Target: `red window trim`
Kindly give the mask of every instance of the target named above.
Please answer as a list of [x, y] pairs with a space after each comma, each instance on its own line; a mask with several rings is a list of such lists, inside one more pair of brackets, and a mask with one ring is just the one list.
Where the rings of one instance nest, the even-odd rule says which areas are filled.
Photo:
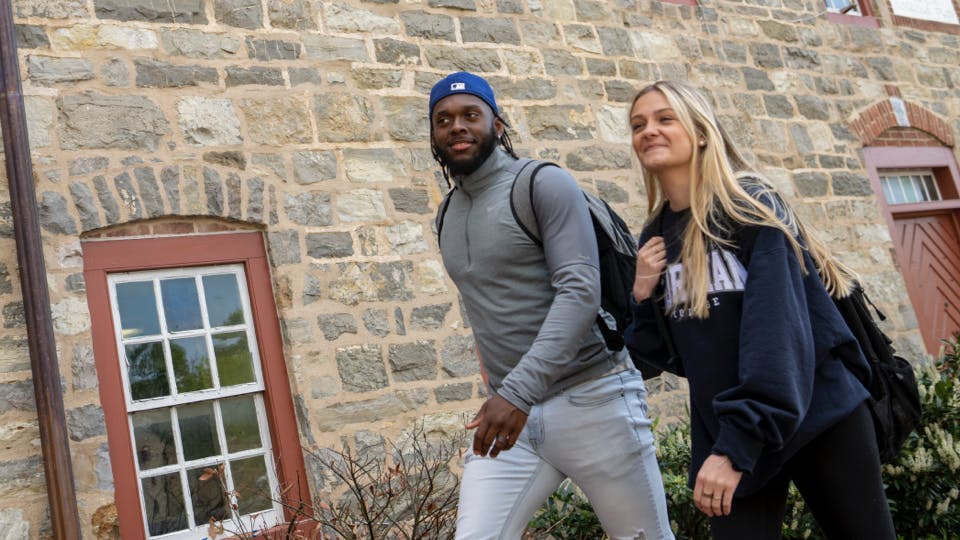
[[827, 11], [827, 19], [832, 23], [873, 28], [879, 28], [879, 22], [875, 16], [871, 3], [867, 0], [852, 0], [857, 3], [861, 15], [851, 15]]
[[[264, 402], [270, 426], [274, 458], [280, 487], [295, 486], [284, 497], [297, 498], [308, 506], [311, 500], [306, 480], [306, 473], [283, 351], [283, 346], [262, 233], [254, 232], [223, 234], [83, 242], [84, 275], [91, 318], [92, 336], [101, 403], [105, 418], [121, 539], [142, 539], [146, 537], [135, 468], [133, 448], [129, 429], [107, 283], [107, 273], [141, 270], [237, 263], [244, 265], [264, 378]], [[293, 518], [295, 503], [284, 507], [285, 519]]]
[[[955, 183], [960, 182], [960, 171], [951, 149], [946, 147], [865, 147], [863, 151], [868, 174], [873, 188], [878, 196], [879, 202], [893, 214], [904, 214], [938, 209], [951, 208], [956, 204], [956, 200], [928, 202], [904, 205], [888, 205], [884, 196], [879, 174], [882, 169], [937, 168], [948, 168]], [[892, 226], [892, 216], [887, 221]]]

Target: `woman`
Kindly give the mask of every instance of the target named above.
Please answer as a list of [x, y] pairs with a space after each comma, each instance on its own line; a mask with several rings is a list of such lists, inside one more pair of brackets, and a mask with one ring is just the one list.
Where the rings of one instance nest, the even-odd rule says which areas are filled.
[[[880, 465], [871, 416], [865, 405], [869, 367], [829, 295], [846, 295], [852, 285], [851, 273], [831, 258], [826, 248], [811, 235], [769, 185], [748, 169], [746, 162], [720, 124], [705, 97], [683, 84], [661, 81], [640, 90], [629, 113], [633, 148], [643, 169], [651, 216], [641, 235], [634, 289], [635, 319], [626, 336], [632, 354], [689, 379], [692, 452], [690, 479], [696, 506], [710, 517], [714, 539], [755, 539], [780, 538], [788, 485], [793, 480], [826, 535], [838, 539], [896, 539], [881, 480]], [[669, 359], [662, 333], [670, 332], [678, 358]], [[737, 241], [748, 228], [754, 241], [742, 254]], [[657, 309], [665, 313], [665, 328], [657, 329]]]

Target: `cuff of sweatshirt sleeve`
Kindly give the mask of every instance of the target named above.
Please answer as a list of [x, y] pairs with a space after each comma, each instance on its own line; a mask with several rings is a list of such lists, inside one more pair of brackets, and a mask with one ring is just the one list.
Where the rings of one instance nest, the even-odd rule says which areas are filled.
[[712, 454], [724, 455], [728, 457], [736, 470], [745, 473], [752, 473], [754, 467], [762, 452], [763, 446], [762, 441], [751, 436], [726, 423], [721, 423], [719, 435], [711, 450]]
[[503, 398], [525, 414], [530, 415], [530, 409], [532, 405], [528, 403], [506, 387], [502, 387], [496, 391], [496, 394]]

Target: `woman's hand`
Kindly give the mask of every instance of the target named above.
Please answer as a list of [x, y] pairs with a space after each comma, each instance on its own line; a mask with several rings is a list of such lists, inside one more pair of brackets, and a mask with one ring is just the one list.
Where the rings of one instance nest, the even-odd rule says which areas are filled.
[[712, 454], [705, 460], [698, 473], [694, 489], [693, 498], [697, 508], [708, 516], [715, 517], [729, 515], [732, 509], [732, 501], [734, 492], [742, 476], [742, 472], [736, 471], [727, 456]]
[[659, 281], [662, 272], [666, 266], [666, 250], [664, 238], [660, 236], [656, 236], [649, 239], [638, 251], [636, 266], [636, 275], [633, 290], [634, 300], [639, 303], [652, 295]]

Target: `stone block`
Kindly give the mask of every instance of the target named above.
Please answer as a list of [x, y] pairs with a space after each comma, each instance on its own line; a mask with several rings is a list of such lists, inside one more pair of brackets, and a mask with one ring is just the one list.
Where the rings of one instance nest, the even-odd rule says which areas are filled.
[[412, 278], [413, 266], [410, 261], [386, 262], [337, 263], [337, 275], [328, 288], [329, 298], [347, 305], [356, 305], [362, 302], [405, 301], [413, 298]]
[[244, 152], [240, 151], [210, 151], [203, 153], [202, 160], [206, 163], [214, 165], [244, 170], [246, 169], [246, 158]]
[[48, 49], [50, 46], [50, 41], [43, 27], [38, 25], [20, 24], [15, 24], [15, 40], [18, 50], [35, 49]]
[[568, 154], [566, 162], [567, 167], [572, 171], [585, 171], [604, 170], [627, 169], [631, 166], [630, 156], [630, 152], [621, 148], [619, 149], [596, 145], [581, 148]]
[[799, 197], [822, 197], [827, 195], [828, 179], [827, 175], [820, 172], [809, 171], [807, 172], [798, 172], [794, 174], [794, 182], [797, 188]]
[[748, 46], [755, 65], [761, 68], [767, 68], [774, 69], [783, 67], [784, 65], [780, 50], [776, 45], [765, 43], [753, 43]]
[[351, 142], [366, 141], [371, 139], [371, 127], [374, 122], [375, 114], [372, 104], [364, 96], [342, 93], [325, 93], [314, 97], [314, 111], [316, 119], [316, 128], [320, 140], [324, 142]]
[[385, 38], [381, 39], [374, 39], [374, 43], [375, 55], [377, 62], [382, 63], [396, 65], [416, 65], [420, 64], [420, 47], [416, 44], [391, 38]]
[[499, 71], [502, 65], [496, 50], [488, 49], [470, 49], [459, 47], [436, 46], [425, 49], [426, 61], [431, 67], [444, 71], [467, 71], [477, 73], [494, 72]]
[[582, 75], [584, 68], [582, 60], [578, 57], [567, 51], [558, 49], [545, 49], [540, 52], [543, 55], [545, 72], [549, 75], [554, 76], [577, 76]]
[[339, 60], [365, 62], [370, 60], [364, 39], [329, 36], [318, 34], [306, 34], [302, 36], [305, 56], [322, 61], [335, 61]]
[[585, 61], [587, 72], [593, 77], [614, 77], [617, 73], [617, 63], [611, 60], [592, 58], [586, 58]]
[[520, 35], [512, 18], [497, 18], [463, 17], [460, 21], [461, 35], [464, 43], [475, 42], [520, 45]]
[[[0, 461], [0, 496], [6, 497], [12, 495], [23, 498], [27, 493], [40, 493], [45, 484], [45, 479], [42, 456], [38, 455], [20, 459]], [[10, 508], [5, 508], [2, 512], [8, 512]]]
[[629, 201], [629, 194], [618, 184], [619, 183], [601, 180], [597, 180], [596, 184], [598, 195], [604, 200], [609, 203], [617, 204], [628, 203]]
[[389, 384], [380, 346], [376, 345], [361, 345], [342, 348], [338, 349], [335, 354], [339, 374], [344, 390], [351, 392], [364, 392], [384, 388]]
[[628, 31], [622, 28], [608, 27], [597, 27], [596, 31], [600, 41], [602, 52], [605, 56], [634, 56], [634, 51], [633, 46]]
[[429, 249], [424, 237], [422, 224], [410, 221], [404, 221], [399, 223], [385, 227], [384, 232], [389, 245], [391, 254], [406, 255], [425, 252]]
[[395, 88], [399, 88], [402, 82], [403, 76], [402, 71], [391, 69], [367, 68], [355, 68], [350, 73], [358, 89], [373, 90]]
[[566, 24], [563, 28], [568, 47], [576, 51], [581, 51], [598, 54], [602, 52], [600, 43], [595, 33], [593, 25], [581, 24]]
[[817, 96], [811, 95], [799, 95], [795, 97], [799, 113], [806, 118], [813, 120], [829, 120], [831, 115], [830, 112], [830, 106], [828, 101]]
[[369, 309], [364, 311], [362, 317], [366, 330], [375, 336], [382, 338], [387, 336], [390, 332], [388, 318], [386, 310], [380, 309]]
[[784, 96], [776, 94], [766, 94], [763, 96], [764, 106], [769, 116], [775, 118], [792, 118], [794, 115], [794, 109], [792, 103]]
[[296, 230], [278, 231], [268, 233], [268, 247], [270, 258], [274, 265], [295, 264], [301, 261], [300, 253], [299, 236]]
[[353, 256], [354, 252], [352, 235], [348, 232], [325, 232], [321, 233], [307, 233], [305, 238], [307, 255], [313, 258], [321, 259], [326, 258], [336, 258]]
[[[0, 383], [0, 413], [5, 413], [13, 410], [26, 411], [35, 411], [35, 401], [32, 380], [24, 380], [22, 381], [13, 381]], [[4, 320], [7, 321], [7, 306], [4, 306]]]
[[49, 85], [65, 83], [73, 83], [93, 79], [94, 73], [92, 63], [85, 59], [75, 58], [61, 58], [33, 55], [28, 55], [27, 62], [28, 78], [34, 83], [40, 85]]
[[475, 343], [472, 336], [455, 335], [449, 337], [444, 340], [441, 350], [442, 369], [447, 376], [455, 378], [475, 375], [479, 373], [479, 364], [475, 349]]
[[400, 188], [389, 188], [388, 194], [393, 204], [394, 209], [399, 212], [425, 215], [432, 212], [429, 203], [429, 196], [427, 191], [422, 189]]
[[831, 172], [831, 180], [834, 196], [871, 196], [874, 194], [869, 179], [862, 175], [850, 172], [843, 171]]
[[432, 8], [448, 8], [459, 9], [469, 11], [476, 11], [477, 9], [476, 4], [474, 0], [429, 0], [429, 6]]
[[335, 340], [345, 333], [356, 334], [358, 329], [356, 320], [353, 315], [345, 313], [339, 313], [337, 314], [323, 314], [318, 317], [318, 324], [326, 340], [331, 341]]
[[[29, 350], [27, 340], [24, 338], [7, 336], [0, 339], [0, 373], [11, 373], [21, 371], [29, 371], [31, 367]], [[9, 275], [6, 281], [9, 288]]]
[[214, 10], [216, 20], [222, 24], [239, 28], [252, 29], [260, 29], [263, 25], [263, 16], [260, 0], [213, 0]]
[[196, 65], [177, 65], [145, 58], [139, 58], [134, 61], [136, 73], [136, 86], [147, 88], [177, 88], [200, 85], [205, 83], [215, 85], [219, 83], [219, 76], [215, 68]]
[[787, 47], [784, 49], [786, 66], [791, 69], [798, 70], [817, 70], [821, 64], [819, 54], [814, 50], [795, 47]]
[[294, 178], [297, 183], [307, 185], [327, 180], [335, 179], [337, 175], [337, 163], [335, 154], [331, 151], [302, 151], [294, 153], [292, 160], [294, 171]]
[[279, 86], [284, 86], [282, 70], [278, 68], [270, 68], [258, 66], [248, 67], [243, 67], [234, 66], [226, 68], [226, 87], [232, 87], [246, 85]]
[[333, 219], [330, 204], [330, 194], [323, 192], [287, 193], [284, 198], [284, 209], [288, 219], [297, 225], [312, 226], [324, 226], [333, 224]]
[[397, 35], [400, 31], [400, 23], [392, 18], [379, 15], [369, 11], [341, 3], [325, 2], [323, 6], [325, 23], [328, 30], [339, 33], [376, 34]]
[[414, 343], [398, 344], [390, 344], [388, 358], [394, 380], [400, 382], [435, 379], [437, 375], [437, 353], [434, 340], [418, 340]]
[[300, 57], [302, 50], [302, 46], [298, 43], [280, 40], [254, 39], [248, 36], [245, 43], [249, 57], [260, 61], [283, 60], [294, 60]]
[[119, 58], [113, 58], [101, 65], [101, 76], [107, 86], [122, 87], [126, 87], [130, 86], [130, 81], [129, 68], [126, 62]]
[[400, 13], [400, 19], [404, 25], [405, 33], [412, 38], [424, 38], [434, 40], [456, 41], [455, 28], [453, 18], [446, 15], [437, 14], [420, 11], [404, 11]]
[[595, 138], [593, 119], [589, 109], [582, 105], [555, 105], [551, 106], [532, 106], [525, 108], [528, 129], [533, 136], [539, 139], [550, 140], [579, 140]]
[[318, 429], [323, 432], [335, 432], [347, 425], [368, 423], [396, 416], [405, 412], [420, 410], [429, 403], [429, 392], [424, 389], [414, 389], [401, 391], [369, 399], [352, 402], [341, 402], [328, 405], [316, 414]]
[[239, 144], [243, 142], [240, 130], [240, 122], [235, 113], [232, 102], [227, 99], [223, 99], [200, 97], [188, 97], [177, 102], [177, 108], [181, 133], [187, 143], [198, 146], [223, 146]]
[[102, 408], [96, 405], [86, 405], [79, 407], [66, 410], [66, 419], [69, 436], [72, 441], [81, 441], [90, 438], [106, 434], [105, 420]]
[[173, 23], [204, 24], [208, 23], [205, 12], [204, 0], [93, 0], [95, 15], [101, 19], [110, 19], [156, 23]]
[[311, 143], [313, 138], [310, 122], [308, 105], [298, 97], [293, 95], [282, 95], [277, 97], [254, 99], [245, 99], [240, 102], [239, 107], [247, 120], [246, 125], [249, 138], [253, 143], [271, 146], [284, 146]]
[[77, 232], [77, 227], [75, 222], [67, 207], [67, 201], [61, 194], [54, 192], [42, 192], [40, 203], [38, 209], [38, 216], [41, 227], [46, 231], [53, 234], [75, 235]]
[[451, 302], [450, 303], [438, 304], [414, 307], [411, 312], [410, 321], [410, 327], [412, 330], [423, 331], [438, 330], [442, 328], [446, 317], [452, 306]]
[[375, 190], [361, 189], [338, 194], [336, 204], [336, 211], [340, 222], [358, 222], [379, 221], [387, 218], [382, 198], [382, 192]]
[[272, 27], [296, 30], [306, 30], [315, 29], [316, 25], [313, 14], [310, 0], [267, 0], [267, 15]]
[[465, 401], [473, 398], [473, 383], [456, 383], [439, 386], [434, 391], [435, 398], [438, 403], [444, 403], [458, 401]]
[[322, 82], [322, 75], [316, 68], [296, 68], [290, 67], [288, 70], [288, 75], [291, 86], [297, 86], [303, 84], [311, 84], [319, 86]]
[[160, 39], [163, 50], [169, 55], [193, 58], [210, 59], [228, 58], [235, 56], [242, 43], [239, 39], [222, 34], [209, 33], [197, 30], [178, 28], [160, 31]]
[[[408, 176], [401, 160], [389, 149], [372, 148], [370, 149], [343, 149], [344, 168], [347, 179], [351, 182], [361, 183], [392, 182], [398, 178]], [[421, 140], [426, 140], [429, 135], [424, 135]], [[425, 113], [423, 116], [423, 123], [426, 123]], [[422, 107], [417, 109], [425, 111], [426, 107]]]
[[98, 206], [95, 201], [93, 193], [87, 185], [81, 182], [74, 182], [70, 184], [70, 191], [74, 205], [77, 209], [80, 219], [82, 230], [87, 231], [101, 227], [98, 211]]

